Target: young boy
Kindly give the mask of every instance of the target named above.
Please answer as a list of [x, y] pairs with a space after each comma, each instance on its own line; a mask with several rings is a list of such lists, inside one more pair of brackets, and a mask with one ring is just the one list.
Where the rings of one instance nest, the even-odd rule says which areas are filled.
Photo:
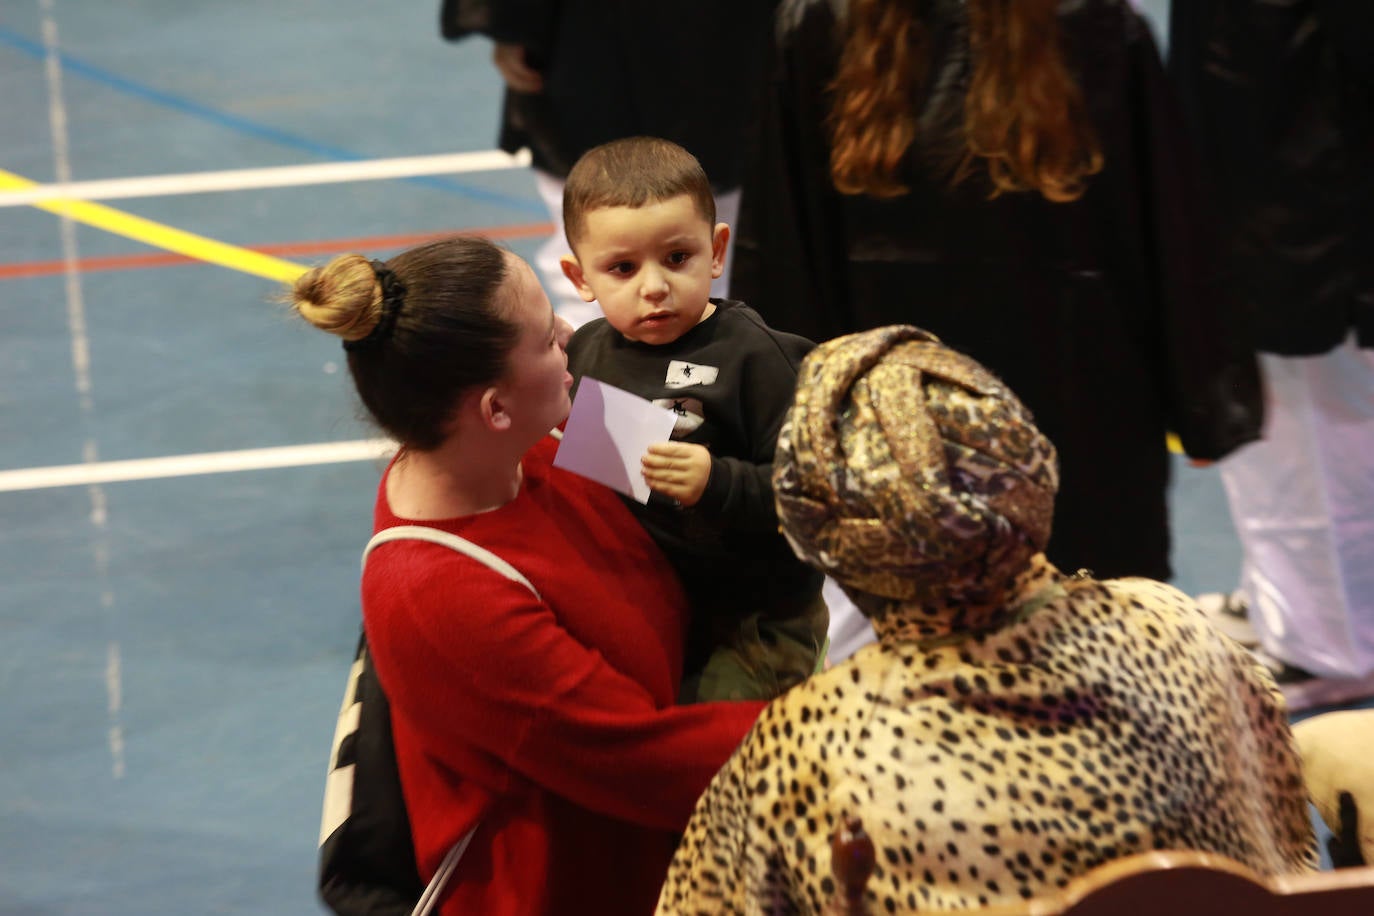
[[769, 329], [756, 313], [739, 302], [710, 298], [710, 282], [721, 275], [730, 229], [717, 222], [710, 183], [695, 157], [666, 140], [639, 137], [614, 141], [588, 151], [569, 173], [563, 198], [565, 231], [573, 254], [562, 259], [563, 271], [586, 302], [598, 301], [605, 316], [580, 327], [566, 349], [574, 378], [591, 377], [669, 407], [679, 416], [670, 441], [651, 446], [641, 465], [652, 494], [648, 505], [627, 502], [676, 567], [694, 610], [682, 700], [772, 698], [810, 675], [822, 660], [828, 617], [820, 592], [823, 576], [798, 560], [779, 532], [771, 482], [776, 437], [792, 400], [800, 361], [813, 346], [807, 339]]

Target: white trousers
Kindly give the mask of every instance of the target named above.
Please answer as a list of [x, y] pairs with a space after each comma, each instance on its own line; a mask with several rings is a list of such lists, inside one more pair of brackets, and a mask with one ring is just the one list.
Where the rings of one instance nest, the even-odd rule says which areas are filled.
[[1331, 352], [1316, 357], [1283, 357], [1260, 354], [1266, 390], [1266, 422], [1263, 440], [1244, 447], [1218, 465], [1244, 554], [1240, 586], [1249, 603], [1251, 621], [1264, 649], [1277, 658], [1323, 677], [1363, 677], [1374, 672], [1374, 351], [1356, 348], [1352, 338]]
[[[535, 169], [534, 174], [537, 189], [548, 210], [554, 227], [552, 235], [537, 251], [534, 265], [550, 298], [555, 311], [575, 328], [602, 315], [600, 305], [583, 301], [572, 283], [563, 275], [560, 258], [571, 253], [565, 235], [562, 213], [563, 180], [551, 174]], [[740, 191], [737, 189], [716, 195], [717, 221], [734, 225], [739, 209]], [[725, 269], [720, 277], [712, 283], [711, 295], [723, 298], [727, 296], [730, 261], [734, 241], [732, 235], [727, 251]]]

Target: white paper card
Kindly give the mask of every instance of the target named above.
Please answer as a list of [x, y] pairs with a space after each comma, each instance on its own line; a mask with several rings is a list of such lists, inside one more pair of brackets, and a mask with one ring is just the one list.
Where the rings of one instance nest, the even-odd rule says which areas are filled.
[[554, 461], [554, 465], [603, 484], [642, 503], [648, 503], [650, 491], [642, 476], [641, 460], [650, 444], [669, 440], [677, 418], [672, 411], [618, 388], [584, 376], [579, 383], [577, 393]]

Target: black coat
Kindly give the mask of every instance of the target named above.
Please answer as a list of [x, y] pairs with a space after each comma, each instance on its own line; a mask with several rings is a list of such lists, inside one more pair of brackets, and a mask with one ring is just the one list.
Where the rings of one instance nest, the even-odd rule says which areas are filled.
[[742, 142], [751, 117], [777, 0], [694, 0], [690, 4], [652, 0], [442, 0], [440, 33], [452, 41], [476, 32], [502, 42], [522, 45], [545, 79], [544, 91], [535, 95], [507, 91], [499, 142], [508, 153], [528, 146], [536, 168], [564, 177], [581, 153], [610, 140], [639, 135], [657, 136], [677, 143], [695, 154], [718, 191], [739, 187]]
[[[1254, 354], [1214, 289], [1186, 145], [1149, 29], [1123, 0], [1075, 0], [1061, 11], [1066, 53], [1077, 70], [1105, 157], [1105, 167], [1077, 202], [1055, 205], [1030, 192], [987, 199], [987, 181], [976, 178], [951, 188], [946, 175], [932, 175], [919, 151], [910, 152], [903, 177], [912, 190], [896, 200], [840, 195], [828, 174], [827, 91], [842, 34], [842, 0], [789, 0], [779, 9], [777, 47], [765, 81], [760, 134], [746, 176], [731, 279], [732, 294], [756, 308], [770, 325], [818, 340], [883, 325], [905, 322], [926, 328], [988, 366], [1015, 390], [1059, 449], [1062, 478], [1050, 555], [1061, 568], [1091, 567], [1099, 577], [1133, 574], [1169, 577], [1166, 495], [1169, 469], [1165, 430], [1176, 431], [1190, 456], [1215, 459], [1259, 435], [1262, 412]], [[931, 6], [937, 68], [921, 110], [922, 124], [958, 122], [967, 76], [967, 46], [955, 24], [964, 13], [960, 2], [937, 0]]]
[[1175, 80], [1193, 131], [1203, 144], [1209, 179], [1221, 203], [1234, 286], [1254, 315], [1258, 347], [1285, 356], [1326, 353], [1356, 330], [1361, 347], [1374, 347], [1374, 3], [1369, 0], [1192, 0], [1175, 4], [1171, 14], [1170, 75]]

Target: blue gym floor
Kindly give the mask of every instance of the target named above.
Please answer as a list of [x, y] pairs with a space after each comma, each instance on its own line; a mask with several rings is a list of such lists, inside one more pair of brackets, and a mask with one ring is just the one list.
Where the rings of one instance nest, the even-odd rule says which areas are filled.
[[[141, 220], [307, 265], [348, 249], [385, 257], [426, 233], [483, 231], [528, 257], [542, 238], [545, 215], [526, 169], [509, 168], [432, 177], [109, 199], [65, 215], [31, 205], [0, 205], [0, 729], [0, 914], [297, 914], [318, 912], [313, 882], [321, 791], [336, 713], [358, 630], [357, 557], [368, 536], [379, 458], [178, 476], [154, 459], [221, 452], [251, 468], [260, 450], [365, 440], [375, 435], [359, 418], [336, 342], [296, 321], [272, 298], [280, 289], [236, 249], [214, 261], [175, 259], [132, 237]], [[33, 182], [88, 181], [490, 150], [495, 136], [500, 92], [484, 40], [447, 45], [437, 36], [437, 3], [300, 0], [214, 3], [179, 0], [0, 0], [0, 196]], [[1179, 467], [1174, 488], [1177, 584], [1190, 592], [1229, 589], [1237, 578], [1238, 550], [1215, 473]], [[100, 480], [112, 462], [138, 462], [129, 480]]]

